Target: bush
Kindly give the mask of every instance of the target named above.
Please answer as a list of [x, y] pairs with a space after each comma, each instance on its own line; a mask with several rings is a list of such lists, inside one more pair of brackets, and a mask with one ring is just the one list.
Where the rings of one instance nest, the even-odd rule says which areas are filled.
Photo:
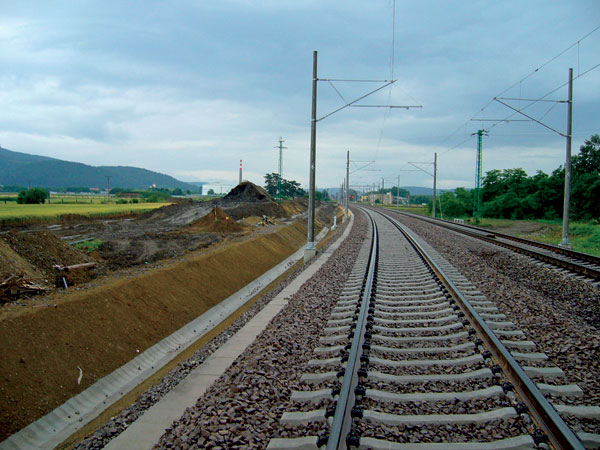
[[137, 198], [132, 198], [131, 201], [131, 203], [135, 203], [135, 204], [139, 203], [139, 199]]
[[43, 204], [49, 196], [48, 192], [44, 189], [40, 188], [30, 188], [32, 189], [24, 190], [20, 191], [17, 198], [17, 203], [22, 204]]
[[129, 202], [126, 199], [120, 198], [116, 200], [116, 203], [119, 204], [126, 204]]
[[91, 252], [99, 250], [102, 245], [102, 241], [99, 239], [92, 239], [94, 240], [84, 241], [73, 244], [74, 247], [79, 249], [80, 250], [88, 252]]

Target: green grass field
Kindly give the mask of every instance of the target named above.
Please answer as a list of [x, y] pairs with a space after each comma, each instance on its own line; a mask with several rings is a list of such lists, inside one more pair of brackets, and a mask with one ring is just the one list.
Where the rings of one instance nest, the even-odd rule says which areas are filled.
[[[544, 220], [528, 221], [514, 221], [503, 219], [486, 219], [482, 219], [480, 226], [492, 229], [502, 228], [502, 232], [544, 243], [556, 245], [562, 241], [562, 221], [548, 221]], [[573, 250], [598, 256], [600, 256], [600, 224], [592, 223], [577, 222], [571, 221], [569, 225], [569, 239], [573, 247]], [[539, 226], [537, 230], [531, 232], [523, 231], [523, 225], [528, 223], [535, 224]]]
[[[545, 243], [556, 245], [562, 241], [562, 220], [551, 221], [543, 220], [533, 220], [529, 221], [521, 220], [495, 219], [483, 218], [478, 226], [523, 238]], [[573, 247], [573, 250], [598, 256], [600, 256], [600, 224], [596, 223], [584, 223], [571, 221], [569, 227], [570, 241]], [[385, 206], [389, 209], [395, 209], [412, 213], [429, 216], [430, 215], [426, 207], [405, 207]]]
[[134, 213], [140, 213], [162, 207], [169, 203], [139, 203], [135, 204], [131, 203], [124, 204], [110, 203], [50, 203], [34, 205], [18, 204], [15, 202], [0, 202], [0, 223], [11, 223], [60, 220], [62, 216], [71, 214], [84, 216], [88, 217], [116, 215]]

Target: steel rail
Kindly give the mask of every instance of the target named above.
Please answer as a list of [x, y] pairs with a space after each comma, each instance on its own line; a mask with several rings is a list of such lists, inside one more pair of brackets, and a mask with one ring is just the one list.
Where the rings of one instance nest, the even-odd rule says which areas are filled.
[[439, 221], [450, 225], [454, 225], [458, 228], [470, 229], [491, 235], [537, 247], [552, 251], [575, 259], [578, 259], [595, 264], [600, 265], [600, 257], [572, 250], [564, 247], [531, 240], [495, 231], [486, 230], [480, 227], [468, 224], [460, 224], [444, 219], [435, 219], [435, 221]]
[[[528, 245], [548, 250], [570, 258], [576, 259], [600, 266], [600, 258], [594, 256], [560, 247], [529, 240], [505, 234], [487, 230], [470, 225], [458, 224], [440, 219], [435, 219], [398, 211], [386, 210], [395, 214], [404, 215], [440, 226], [508, 249], [569, 270], [587, 276], [596, 280], [600, 280], [600, 270], [592, 267], [588, 267], [577, 262], [569, 261], [556, 257], [525, 248], [505, 242], [497, 241], [497, 237], [522, 243]], [[476, 230], [471, 232], [469, 229]]]
[[352, 342], [336, 407], [327, 444], [327, 450], [346, 449], [346, 439], [350, 431], [352, 423], [352, 409], [354, 405], [355, 395], [354, 391], [358, 383], [358, 371], [360, 366], [368, 313], [368, 306], [371, 298], [375, 275], [378, 253], [378, 232], [375, 222], [371, 216], [367, 214], [371, 222], [372, 228], [372, 239], [367, 274], [363, 283], [361, 304]]
[[526, 374], [510, 353], [464, 296], [459, 289], [445, 274], [441, 268], [403, 226], [388, 216], [379, 212], [383, 216], [387, 218], [408, 240], [430, 267], [455, 300], [468, 320], [500, 366], [504, 374], [511, 382], [517, 392], [528, 408], [538, 426], [545, 432], [555, 449], [574, 449], [583, 450], [584, 448], [580, 441], [565, 423], [556, 411]]

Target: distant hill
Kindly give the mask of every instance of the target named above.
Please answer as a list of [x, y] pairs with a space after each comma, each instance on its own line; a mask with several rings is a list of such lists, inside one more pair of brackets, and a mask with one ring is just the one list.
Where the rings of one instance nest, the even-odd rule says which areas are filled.
[[139, 189], [147, 188], [153, 184], [160, 188], [180, 188], [184, 190], [197, 190], [197, 186], [183, 182], [164, 174], [136, 167], [122, 166], [93, 166], [47, 157], [11, 151], [0, 147], [0, 185], [15, 185], [45, 187], [49, 188], [72, 187], [104, 188], [107, 184], [107, 176], [110, 176], [110, 187], [117, 187]]

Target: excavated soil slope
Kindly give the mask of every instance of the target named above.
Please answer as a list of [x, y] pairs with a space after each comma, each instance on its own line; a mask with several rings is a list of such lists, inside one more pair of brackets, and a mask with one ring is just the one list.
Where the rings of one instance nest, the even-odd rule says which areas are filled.
[[[108, 280], [99, 286], [53, 297], [43, 305], [25, 310], [0, 320], [0, 441], [53, 409], [106, 375], [238, 290], [299, 248], [305, 242], [306, 224], [295, 223], [289, 226], [280, 227], [275, 233], [260, 235], [198, 253], [193, 253], [164, 267], [141, 272], [134, 276]], [[81, 385], [77, 384], [79, 366], [84, 371]]]
[[25, 274], [26, 278], [32, 278], [46, 284], [52, 284], [55, 272], [53, 268], [54, 265], [70, 265], [92, 261], [91, 257], [72, 247], [67, 245], [52, 233], [48, 231], [19, 232], [12, 230], [0, 235], [0, 278], [3, 279], [11, 275]]
[[186, 228], [181, 231], [188, 232], [186, 233], [204, 231], [202, 232], [225, 233], [237, 233], [249, 230], [249, 227], [243, 225], [238, 223], [226, 214], [223, 210], [216, 206], [211, 212], [202, 218], [192, 223]]

